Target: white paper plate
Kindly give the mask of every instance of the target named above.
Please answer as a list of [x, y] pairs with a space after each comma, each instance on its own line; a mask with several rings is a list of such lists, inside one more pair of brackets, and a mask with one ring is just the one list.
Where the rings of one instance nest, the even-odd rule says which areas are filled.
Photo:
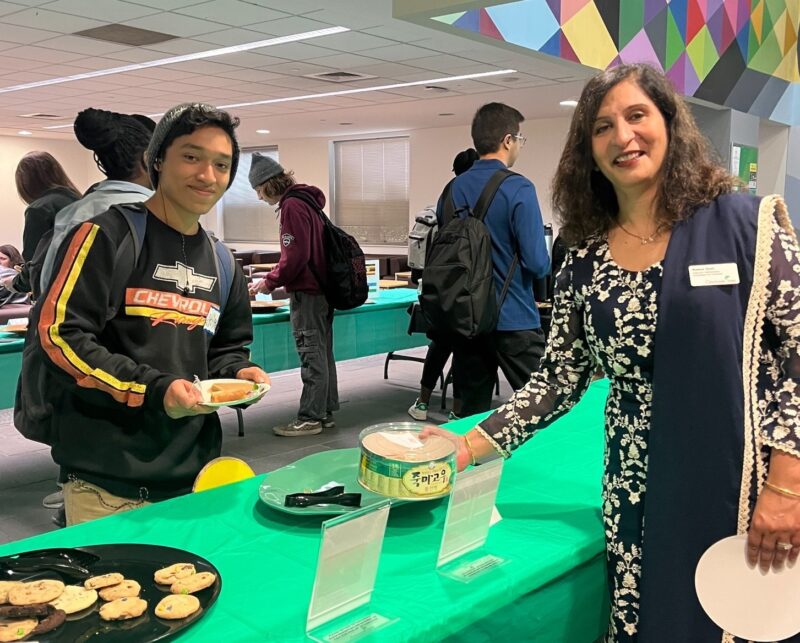
[[695, 573], [695, 585], [700, 604], [711, 619], [724, 630], [746, 640], [761, 642], [779, 641], [800, 633], [800, 562], [792, 567], [785, 566], [781, 571], [762, 573], [759, 567], [751, 568], [746, 561], [746, 535], [727, 537], [713, 545], [701, 557]]
[[[253, 382], [253, 391], [245, 397], [237, 400], [224, 402], [216, 402], [204, 401], [202, 405], [216, 408], [221, 407], [230, 406], [257, 401], [267, 393], [270, 388], [270, 384], [257, 384]], [[211, 379], [198, 382], [195, 385], [199, 387], [204, 400], [210, 400], [210, 389], [213, 384], [224, 383], [241, 383], [245, 380], [220, 378], [221, 379]]]

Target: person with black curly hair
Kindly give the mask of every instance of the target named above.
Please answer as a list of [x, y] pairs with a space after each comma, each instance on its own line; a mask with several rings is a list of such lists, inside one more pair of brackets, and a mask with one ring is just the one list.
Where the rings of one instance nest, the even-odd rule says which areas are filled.
[[141, 202], [152, 196], [151, 183], [145, 165], [144, 155], [156, 123], [144, 115], [127, 115], [89, 107], [79, 113], [74, 123], [74, 132], [81, 145], [93, 152], [98, 169], [108, 178], [92, 186], [84, 197], [59, 211], [55, 219], [52, 239], [41, 269], [40, 285], [43, 291], [49, 283], [55, 258], [62, 241], [75, 226], [107, 210], [112, 204]]

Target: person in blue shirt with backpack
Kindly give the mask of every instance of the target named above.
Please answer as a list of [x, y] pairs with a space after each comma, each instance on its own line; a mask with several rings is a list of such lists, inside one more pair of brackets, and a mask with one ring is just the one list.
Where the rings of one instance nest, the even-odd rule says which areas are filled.
[[[463, 400], [461, 414], [465, 416], [489, 410], [498, 365], [514, 390], [521, 388], [537, 368], [545, 347], [545, 340], [533, 294], [533, 282], [549, 273], [550, 261], [545, 242], [542, 218], [534, 185], [525, 177], [507, 171], [515, 163], [526, 140], [519, 130], [524, 117], [518, 110], [501, 103], [490, 103], [479, 108], [473, 119], [471, 130], [474, 146], [480, 157], [467, 171], [453, 179], [449, 202], [458, 217], [464, 219], [475, 210], [486, 187], [496, 180], [499, 171], [506, 172], [489, 203], [484, 220], [491, 242], [491, 264], [498, 310], [495, 327], [471, 337], [464, 337], [447, 328], [435, 328], [436, 332], [447, 335], [453, 348], [453, 370], [454, 384]], [[448, 203], [441, 200], [437, 207], [438, 237], [442, 237]], [[432, 261], [429, 257], [423, 277], [423, 312], [425, 308], [426, 284], [433, 286], [436, 280], [428, 273]]]
[[[146, 153], [147, 169], [156, 193], [143, 204], [114, 205], [111, 209], [77, 226], [60, 247], [49, 289], [34, 310], [27, 344], [39, 348], [49, 379], [47, 402], [52, 407], [46, 439], [60, 468], [67, 522], [75, 524], [189, 492], [199, 471], [221, 453], [221, 425], [215, 409], [204, 405], [192, 378], [230, 378], [269, 383], [267, 374], [249, 360], [248, 345], [252, 343], [252, 321], [246, 280], [228, 252], [206, 234], [199, 223], [233, 182], [240, 153], [234, 130], [239, 120], [206, 104], [183, 104], [169, 110], [158, 123]], [[22, 379], [16, 407], [33, 412], [33, 393]]]
[[[418, 396], [407, 412], [414, 419], [420, 421], [427, 421], [429, 403], [438, 378], [443, 375], [443, 370], [452, 353], [452, 349], [443, 335], [434, 333], [429, 337], [431, 341], [426, 355], [420, 382], [420, 391]], [[476, 150], [470, 148], [459, 153], [454, 157], [452, 170], [456, 177], [466, 172], [479, 157]], [[460, 419], [462, 402], [458, 389], [454, 387], [452, 409], [448, 415], [449, 420]], [[441, 202], [448, 197], [454, 179], [450, 180], [444, 188], [437, 202]], [[431, 237], [435, 235], [436, 227], [429, 232], [425, 242], [426, 251], [430, 243]], [[423, 270], [419, 270], [417, 281], [422, 276]], [[414, 280], [414, 273], [412, 269], [412, 283]]]

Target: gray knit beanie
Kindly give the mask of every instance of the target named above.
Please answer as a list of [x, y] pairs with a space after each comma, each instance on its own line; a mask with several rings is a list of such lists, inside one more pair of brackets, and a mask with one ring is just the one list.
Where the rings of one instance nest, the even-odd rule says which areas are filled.
[[186, 103], [174, 107], [166, 112], [156, 126], [145, 155], [147, 169], [154, 189], [158, 187], [159, 172], [155, 167], [156, 162], [163, 159], [165, 152], [165, 141], [175, 128], [181, 126], [183, 131], [179, 135], [189, 134], [203, 126], [212, 125], [220, 127], [230, 136], [232, 144], [232, 157], [229, 177], [228, 189], [233, 185], [240, 154], [240, 148], [233, 129], [238, 125], [238, 118], [232, 117], [227, 113], [209, 104], [197, 103]]
[[283, 173], [284, 169], [277, 161], [268, 156], [264, 156], [258, 152], [254, 152], [252, 156], [251, 165], [249, 173], [249, 180], [253, 190], [268, 180]]

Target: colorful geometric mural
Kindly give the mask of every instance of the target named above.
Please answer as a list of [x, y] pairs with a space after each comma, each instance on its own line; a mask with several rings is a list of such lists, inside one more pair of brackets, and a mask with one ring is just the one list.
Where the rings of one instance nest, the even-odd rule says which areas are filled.
[[440, 23], [599, 69], [630, 62], [649, 62], [663, 70], [683, 94], [788, 124], [800, 124], [800, 79], [798, 42], [800, 23], [800, 0], [520, 0], [481, 9], [434, 17]]

